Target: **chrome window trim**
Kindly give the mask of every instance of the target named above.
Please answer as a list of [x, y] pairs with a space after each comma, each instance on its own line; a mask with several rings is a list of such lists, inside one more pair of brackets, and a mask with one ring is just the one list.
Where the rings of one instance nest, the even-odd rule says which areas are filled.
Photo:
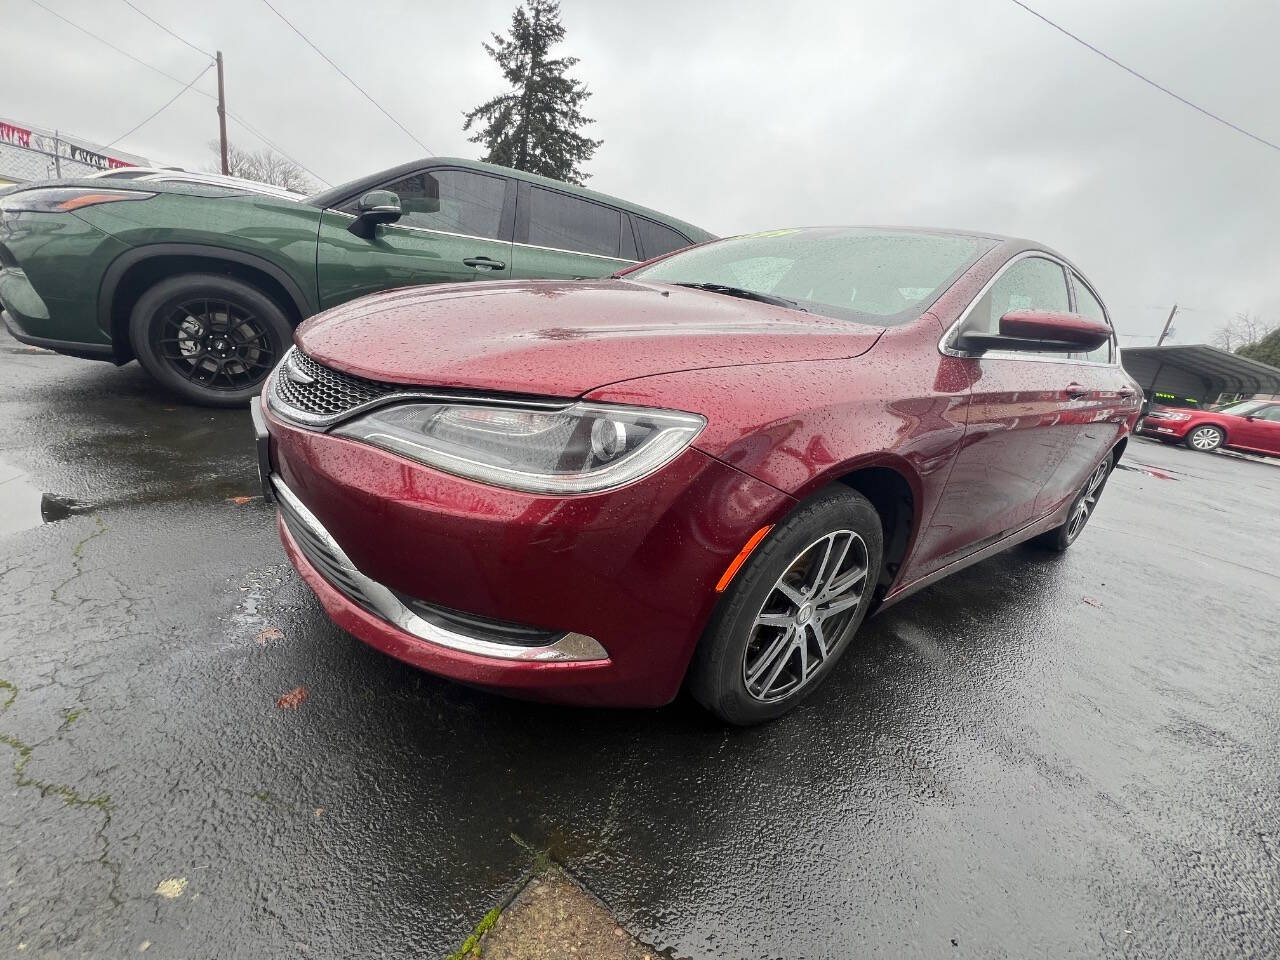
[[517, 398], [443, 392], [411, 387], [378, 397], [335, 414], [315, 414], [294, 407], [282, 398], [276, 388], [280, 371], [297, 347], [290, 348], [271, 374], [264, 390], [270, 411], [287, 422], [322, 431], [373, 409], [390, 404], [405, 402], [425, 402], [508, 406], [525, 409], [554, 410], [562, 409], [577, 401], [567, 399]]
[[[527, 646], [494, 642], [467, 636], [431, 623], [421, 618], [401, 602], [389, 588], [362, 573], [344, 552], [327, 530], [290, 489], [278, 474], [272, 474], [270, 479], [275, 493], [308, 529], [310, 533], [319, 539], [368, 600], [367, 609], [391, 625], [424, 641], [450, 650], [504, 661], [563, 662], [609, 662], [608, 654], [595, 638], [569, 631], [551, 644]], [[336, 590], [346, 596], [346, 591], [324, 578]], [[308, 565], [319, 574], [319, 570], [307, 559]], [[305, 551], [298, 550], [306, 558]]]
[[[636, 264], [644, 261], [565, 249], [479, 236], [462, 234], [430, 228], [398, 223], [384, 225], [385, 228], [389, 228], [441, 235], [460, 239], [473, 240], [482, 242], [506, 244], [513, 247], [520, 247], [605, 260], [626, 264]], [[355, 215], [333, 208], [326, 208], [326, 212], [338, 215], [353, 220], [357, 219]]]
[[638, 260], [632, 260], [628, 258], [616, 257], [579, 251], [512, 241], [513, 246], [567, 254], [578, 256], [607, 260], [612, 262], [632, 264], [643, 262]]
[[[1033, 249], [1019, 252], [1003, 264], [981, 288], [938, 341], [938, 349], [942, 354], [958, 358], [1012, 360], [1094, 366], [1112, 368], [1120, 366], [1118, 338], [1104, 303], [1093, 288], [1072, 265], [1048, 251]], [[1071, 275], [1079, 276], [1102, 307], [1108, 324], [1111, 328], [1115, 359], [1107, 362], [1091, 361], [1054, 355], [992, 350], [979, 354], [968, 353], [955, 348], [952, 343], [972, 312], [994, 285], [1015, 263], [1027, 258], [1037, 258], [1049, 260], [1062, 268], [1070, 304], [1073, 297]]]

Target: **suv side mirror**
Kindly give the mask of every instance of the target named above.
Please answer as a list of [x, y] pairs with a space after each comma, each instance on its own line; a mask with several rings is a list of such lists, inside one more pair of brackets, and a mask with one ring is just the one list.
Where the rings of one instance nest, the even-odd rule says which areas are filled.
[[357, 217], [347, 229], [353, 234], [367, 240], [374, 236], [378, 224], [398, 222], [402, 214], [400, 199], [394, 192], [383, 190], [373, 190], [360, 197], [357, 206]]
[[1103, 345], [1110, 338], [1111, 330], [1107, 324], [1084, 316], [1065, 312], [1022, 310], [1015, 310], [1002, 315], [999, 325], [999, 334], [965, 333], [957, 337], [954, 346], [966, 352], [981, 353], [990, 350], [1069, 353], [1090, 351]]

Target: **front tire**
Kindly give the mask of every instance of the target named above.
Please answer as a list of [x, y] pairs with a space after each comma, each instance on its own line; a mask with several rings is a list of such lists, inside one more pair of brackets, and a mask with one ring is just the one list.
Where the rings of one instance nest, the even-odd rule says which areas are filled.
[[159, 282], [144, 293], [135, 304], [130, 319], [130, 338], [139, 363], [162, 385], [190, 402], [206, 406], [229, 407], [242, 406], [260, 391], [263, 381], [285, 352], [292, 338], [292, 326], [281, 307], [263, 292], [240, 280], [217, 274], [183, 274]]
[[1222, 430], [1214, 426], [1206, 425], [1191, 430], [1187, 435], [1184, 442], [1188, 448], [1201, 452], [1212, 452], [1222, 446], [1225, 438]]
[[732, 581], [704, 632], [690, 669], [689, 688], [695, 699], [720, 719], [740, 726], [777, 718], [810, 694], [829, 674], [866, 615], [879, 576], [883, 549], [883, 530], [879, 516], [865, 496], [839, 486], [823, 492], [798, 507], [767, 536]]

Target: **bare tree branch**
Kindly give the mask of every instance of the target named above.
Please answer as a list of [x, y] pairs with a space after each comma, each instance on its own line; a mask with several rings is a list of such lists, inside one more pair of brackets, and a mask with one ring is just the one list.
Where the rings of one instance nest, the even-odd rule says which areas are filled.
[[[297, 164], [269, 148], [252, 151], [228, 143], [228, 163], [230, 175], [246, 179], [270, 184], [301, 193], [313, 193], [317, 186], [312, 178]], [[209, 147], [216, 155], [220, 153], [218, 141], [211, 141]], [[210, 166], [211, 171], [220, 172], [220, 166]]]

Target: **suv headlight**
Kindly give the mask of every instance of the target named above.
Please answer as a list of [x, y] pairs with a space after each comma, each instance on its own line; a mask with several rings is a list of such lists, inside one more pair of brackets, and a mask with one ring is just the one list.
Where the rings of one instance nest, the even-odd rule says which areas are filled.
[[145, 200], [155, 196], [152, 192], [98, 188], [70, 187], [55, 187], [21, 190], [7, 194], [0, 201], [0, 210], [7, 213], [28, 212], [47, 213], [68, 212], [85, 207], [121, 201]]
[[411, 402], [381, 408], [334, 428], [332, 434], [359, 440], [453, 474], [497, 486], [535, 493], [570, 494], [592, 493], [619, 487], [655, 472], [686, 449], [706, 424], [704, 417], [688, 413], [580, 402], [555, 411], [502, 406]]

